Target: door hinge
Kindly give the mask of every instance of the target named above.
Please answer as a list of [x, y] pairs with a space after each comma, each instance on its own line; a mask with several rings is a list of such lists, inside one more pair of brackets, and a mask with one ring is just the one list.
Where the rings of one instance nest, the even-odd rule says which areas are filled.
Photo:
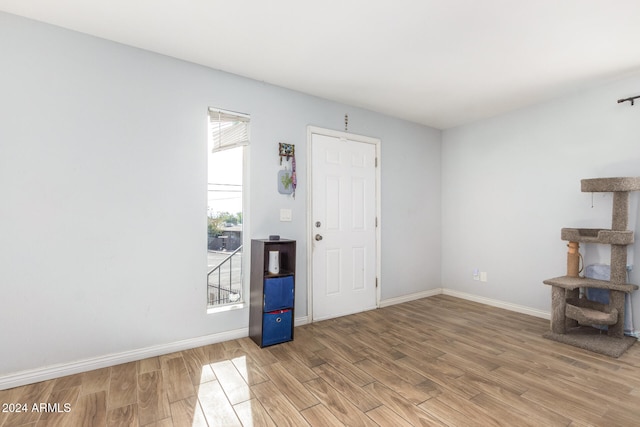
[[378, 227], [378, 219], [379, 218], [375, 217], [375, 227]]
[[375, 283], [375, 287], [378, 288], [378, 279], [376, 276]]
[[375, 157], [375, 167], [378, 167], [378, 159], [379, 158]]

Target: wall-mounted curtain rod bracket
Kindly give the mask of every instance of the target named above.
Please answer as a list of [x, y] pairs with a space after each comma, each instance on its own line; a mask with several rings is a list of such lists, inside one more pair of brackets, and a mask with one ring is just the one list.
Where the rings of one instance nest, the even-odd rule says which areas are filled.
[[629, 101], [632, 107], [634, 104], [634, 100], [640, 98], [640, 94], [639, 96], [631, 97], [623, 99], [620, 99], [616, 102], [618, 103], [622, 103], [628, 101]]

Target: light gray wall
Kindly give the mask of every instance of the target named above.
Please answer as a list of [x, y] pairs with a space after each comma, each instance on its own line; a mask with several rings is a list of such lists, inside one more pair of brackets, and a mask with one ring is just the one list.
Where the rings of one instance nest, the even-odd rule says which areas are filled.
[[[598, 88], [487, 120], [443, 132], [442, 182], [443, 186], [443, 228], [442, 269], [443, 287], [545, 311], [550, 311], [550, 288], [542, 284], [542, 280], [563, 275], [566, 271], [566, 242], [560, 241], [560, 230], [564, 227], [611, 228], [611, 194], [599, 193], [594, 195], [592, 208], [592, 194], [580, 192], [580, 179], [587, 178], [622, 176], [640, 176], [640, 105], [616, 104], [617, 99], [640, 94], [640, 75]], [[601, 245], [582, 245], [587, 262], [609, 262], [608, 248]], [[640, 229], [636, 205], [638, 194], [632, 192], [632, 212], [630, 224], [638, 237]], [[632, 284], [640, 282], [638, 250], [631, 252], [629, 263], [637, 265], [630, 276]], [[488, 283], [471, 280], [473, 268], [488, 272]], [[640, 326], [640, 297], [635, 295], [636, 328]]]
[[[440, 287], [440, 131], [313, 97], [47, 25], [0, 13], [0, 118], [0, 336], [2, 340], [0, 375], [153, 346], [248, 327], [248, 309], [212, 315], [205, 314], [206, 232], [206, 117], [208, 106], [249, 113], [252, 117], [250, 232], [254, 239], [276, 234], [299, 240], [296, 316], [306, 316], [306, 125], [343, 130], [345, 113], [349, 114], [349, 131], [382, 139], [382, 298], [389, 298]], [[300, 181], [295, 201], [276, 192], [277, 142], [295, 143]], [[293, 222], [279, 223], [279, 208], [292, 208]]]

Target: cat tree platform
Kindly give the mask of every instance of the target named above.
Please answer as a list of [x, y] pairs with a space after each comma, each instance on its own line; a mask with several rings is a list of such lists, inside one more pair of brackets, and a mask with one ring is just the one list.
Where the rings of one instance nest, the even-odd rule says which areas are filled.
[[621, 192], [640, 191], [640, 177], [616, 177], [614, 178], [603, 178], [585, 179], [581, 180], [581, 192]]
[[[581, 180], [581, 192], [613, 192], [612, 225], [611, 229], [566, 228], [561, 229], [561, 239], [572, 244], [584, 243], [607, 244], [611, 246], [610, 281], [578, 277], [577, 270], [564, 276], [542, 281], [552, 287], [551, 330], [543, 337], [591, 351], [617, 358], [636, 342], [636, 338], [624, 336], [625, 295], [638, 289], [637, 285], [626, 283], [627, 246], [634, 243], [633, 231], [627, 230], [630, 191], [640, 191], [640, 178], [602, 178]], [[609, 304], [603, 304], [586, 298], [583, 291], [588, 288], [606, 289], [609, 294]], [[595, 327], [607, 326], [607, 331]]]
[[561, 239], [565, 241], [570, 241], [584, 243], [594, 243], [607, 244], [628, 245], [634, 243], [634, 235], [633, 231], [616, 231], [608, 229], [585, 229], [563, 228], [561, 231]]

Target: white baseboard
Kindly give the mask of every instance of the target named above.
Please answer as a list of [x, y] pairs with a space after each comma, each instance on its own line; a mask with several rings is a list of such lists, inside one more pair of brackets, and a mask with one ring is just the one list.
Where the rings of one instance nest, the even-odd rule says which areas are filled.
[[448, 295], [467, 300], [476, 302], [495, 307], [500, 308], [549, 320], [550, 318], [550, 313], [528, 307], [493, 299], [479, 296], [445, 288], [442, 289], [442, 294]]
[[0, 376], [0, 390], [6, 389], [88, 371], [166, 354], [248, 336], [248, 328], [243, 328], [230, 331], [154, 346], [71, 362], [53, 365], [41, 368], [18, 372], [7, 375]]
[[381, 300], [379, 304], [379, 308], [382, 308], [423, 298], [437, 295], [442, 294], [442, 288], [436, 288], [431, 290], [430, 290], [412, 294]]
[[446, 288], [436, 288], [431, 290], [388, 299], [381, 301], [379, 307], [381, 308], [415, 300], [422, 298], [443, 294], [496, 307], [545, 319], [550, 319], [550, 313], [528, 307], [489, 298], [479, 296], [458, 291]]
[[[8, 374], [0, 377], [0, 390], [7, 389], [61, 377], [125, 363], [208, 345], [240, 338], [248, 337], [248, 327], [234, 330], [150, 347], [71, 362]], [[300, 326], [308, 323], [308, 317], [304, 316], [294, 319], [294, 326]]]
[[304, 325], [309, 323], [308, 316], [305, 316], [301, 317], [296, 317], [294, 320], [294, 327], [296, 327]]
[[[66, 363], [49, 366], [0, 376], [0, 391], [15, 387], [61, 377], [161, 355], [235, 339], [242, 338], [248, 336], [248, 328], [244, 328], [145, 348], [144, 348]], [[549, 319], [550, 313], [518, 305], [444, 288], [436, 288], [430, 290], [380, 301], [379, 307], [382, 308], [427, 297], [443, 294], [538, 317]], [[309, 323], [308, 315], [294, 319], [294, 325], [299, 326]]]

